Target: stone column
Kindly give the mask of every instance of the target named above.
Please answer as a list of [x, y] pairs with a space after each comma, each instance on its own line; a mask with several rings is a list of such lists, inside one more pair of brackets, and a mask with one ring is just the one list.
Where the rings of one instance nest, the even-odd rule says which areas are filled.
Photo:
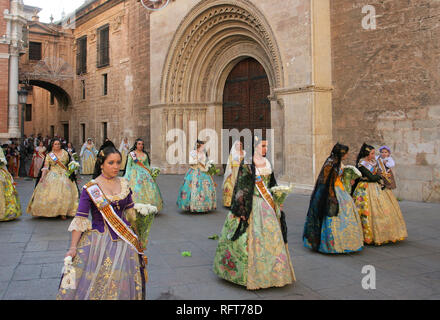
[[18, 84], [19, 80], [18, 75], [18, 68], [19, 54], [11, 50], [9, 62], [10, 67], [9, 74], [9, 107], [8, 128], [9, 134], [11, 138], [19, 138], [20, 136], [19, 118], [18, 105]]
[[310, 0], [311, 15], [310, 46], [311, 65], [305, 67], [306, 71], [311, 69], [310, 82], [305, 84], [286, 88], [278, 88], [274, 90], [274, 100], [283, 101], [284, 129], [283, 137], [284, 149], [284, 173], [278, 180], [283, 181], [289, 181], [295, 183], [297, 192], [310, 193], [313, 189], [316, 178], [324, 161], [332, 148], [332, 97], [331, 64], [330, 21], [330, 0]]

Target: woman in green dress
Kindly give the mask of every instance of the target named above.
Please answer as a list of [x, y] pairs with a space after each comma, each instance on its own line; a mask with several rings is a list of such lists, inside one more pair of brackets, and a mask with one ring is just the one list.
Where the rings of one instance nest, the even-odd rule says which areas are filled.
[[163, 202], [160, 190], [156, 182], [151, 174], [150, 159], [148, 154], [145, 150], [143, 140], [139, 138], [135, 142], [128, 155], [125, 169], [124, 176], [129, 182], [129, 185], [133, 192], [133, 199], [135, 203], [149, 204], [155, 206], [159, 212], [163, 206]]
[[6, 168], [7, 162], [2, 148], [0, 146], [0, 221], [6, 221], [13, 220], [21, 216], [21, 206], [17, 191], [16, 190], [14, 185], [14, 181], [11, 175]]
[[255, 153], [252, 158], [241, 162], [233, 195], [231, 209], [224, 224], [215, 255], [213, 270], [218, 276], [228, 281], [244, 286], [249, 290], [253, 290], [271, 287], [281, 287], [292, 283], [296, 280], [287, 244], [287, 230], [284, 212], [274, 202], [269, 189], [277, 185], [270, 162], [265, 158], [267, 150], [267, 141], [256, 137]]

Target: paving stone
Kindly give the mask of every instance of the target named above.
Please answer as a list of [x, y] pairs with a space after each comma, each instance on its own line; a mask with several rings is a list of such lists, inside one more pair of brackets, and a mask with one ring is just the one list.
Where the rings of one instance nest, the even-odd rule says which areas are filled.
[[[222, 299], [245, 300], [274, 299], [279, 300], [338, 299], [440, 299], [440, 249], [439, 220], [440, 204], [430, 204], [407, 202], [400, 202], [408, 226], [409, 238], [403, 242], [378, 247], [366, 246], [361, 252], [345, 255], [328, 255], [316, 253], [304, 247], [302, 243], [302, 231], [310, 197], [292, 194], [286, 201], [289, 249], [297, 280], [294, 284], [283, 287], [252, 291], [219, 278], [211, 270], [217, 242], [207, 238], [215, 233], [219, 235], [229, 210], [221, 206], [221, 191], [218, 186], [218, 209], [210, 214], [198, 215], [179, 212], [175, 204], [178, 190], [183, 179], [182, 175], [163, 175], [160, 181], [160, 187], [165, 199], [164, 211], [157, 216], [150, 234], [150, 241], [147, 247], [149, 279], [147, 286], [147, 299]], [[71, 234], [66, 230], [71, 220], [51, 219], [34, 219], [27, 214], [12, 223], [0, 223], [0, 299], [56, 299], [64, 256], [69, 245]], [[362, 268], [366, 265], [373, 265], [376, 271], [376, 290], [367, 291], [362, 289]], [[32, 192], [33, 182], [20, 182], [19, 190], [22, 202], [26, 205]], [[181, 251], [192, 251], [192, 257], [181, 257]]]
[[22, 299], [31, 300], [54, 300], [58, 291], [59, 283], [59, 279], [39, 279], [35, 280], [30, 280], [12, 281], [3, 297], [4, 300], [24, 300]]
[[14, 281], [17, 280], [25, 280], [40, 279], [41, 274], [42, 266], [41, 264], [31, 264], [27, 265], [23, 264], [20, 264], [15, 270], [12, 280]]
[[28, 242], [25, 250], [26, 252], [35, 251], [46, 251], [48, 248], [49, 242], [47, 241], [33, 241], [29, 242]]
[[10, 265], [8, 266], [0, 266], [0, 283], [3, 282], [7, 282], [11, 280], [15, 270], [16, 266], [14, 265]]

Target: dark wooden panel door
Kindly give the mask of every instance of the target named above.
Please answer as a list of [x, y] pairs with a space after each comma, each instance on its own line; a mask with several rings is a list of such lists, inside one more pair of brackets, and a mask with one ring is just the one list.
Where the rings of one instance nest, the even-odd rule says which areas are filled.
[[249, 128], [253, 133], [255, 129], [263, 129], [263, 135], [265, 135], [265, 129], [271, 128], [270, 105], [269, 101], [267, 97], [270, 93], [269, 82], [264, 69], [259, 62], [252, 58], [247, 58], [236, 65], [230, 73], [226, 82], [223, 97], [223, 129], [231, 129], [235, 128], [239, 130]]

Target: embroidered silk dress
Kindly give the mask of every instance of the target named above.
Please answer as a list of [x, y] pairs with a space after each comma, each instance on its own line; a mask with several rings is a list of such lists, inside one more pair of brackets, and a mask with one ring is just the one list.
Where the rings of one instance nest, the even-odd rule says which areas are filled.
[[135, 203], [149, 204], [156, 206], [159, 212], [163, 207], [163, 201], [160, 190], [156, 182], [153, 178], [148, 170], [152, 171], [151, 170], [147, 154], [143, 153], [145, 154], [137, 159], [149, 170], [145, 169], [135, 162], [130, 154], [128, 155], [127, 160], [126, 171], [124, 177], [129, 181], [129, 185], [133, 193], [133, 199]]
[[[320, 184], [311, 199], [307, 216], [304, 228], [303, 242], [305, 247], [312, 249], [314, 247], [309, 240], [314, 238], [310, 235], [313, 231], [314, 226], [319, 224], [318, 220], [320, 216], [323, 216], [322, 220], [319, 245], [317, 247], [317, 251], [324, 253], [348, 253], [362, 250], [363, 246], [363, 238], [362, 225], [353, 200], [350, 194], [346, 191], [341, 179], [343, 174], [343, 169], [341, 168], [335, 183], [334, 188], [338, 204], [338, 212], [336, 216], [328, 216], [323, 213], [319, 214], [319, 202], [322, 198], [323, 194], [328, 191]], [[328, 167], [333, 164], [327, 162]]]
[[43, 147], [36, 147], [33, 156], [30, 169], [29, 172], [29, 176], [33, 178], [37, 178], [39, 174], [39, 172], [44, 163], [44, 161], [46, 154], [46, 149], [43, 145]]
[[[273, 287], [281, 287], [294, 282], [296, 280], [287, 245], [284, 241], [280, 225], [280, 211], [275, 212], [262, 196], [254, 183], [252, 193], [252, 206], [246, 231], [235, 240], [231, 240], [239, 227], [240, 218], [229, 212], [223, 227], [216, 251], [213, 268], [214, 273], [226, 280], [244, 286], [249, 290]], [[270, 164], [266, 158], [266, 167], [258, 170], [267, 188], [273, 187], [270, 184], [272, 172]], [[238, 185], [234, 197], [242, 191], [241, 181], [237, 181]]]
[[177, 205], [179, 209], [192, 212], [208, 212], [216, 209], [216, 191], [214, 182], [211, 176], [207, 174], [208, 168], [206, 167], [208, 162], [205, 153], [200, 153], [197, 155], [197, 150], [192, 150], [190, 153], [190, 168], [185, 175], [183, 183], [179, 190]]
[[235, 184], [237, 177], [240, 164], [246, 154], [244, 150], [242, 157], [239, 152], [238, 150], [237, 152], [236, 145], [241, 142], [237, 141], [231, 148], [231, 152], [229, 156], [224, 176], [223, 187], [223, 204], [226, 208], [231, 206], [232, 196], [234, 189]]
[[96, 163], [97, 155], [98, 151], [96, 149], [93, 143], [89, 145], [87, 142], [82, 146], [80, 154], [81, 164], [81, 174], [86, 175], [92, 175], [94, 171], [95, 161]]
[[403, 240], [408, 236], [405, 222], [397, 200], [391, 190], [382, 190], [381, 185], [378, 183], [381, 177], [377, 173], [376, 163], [372, 163], [362, 159], [359, 164], [359, 170], [362, 172], [363, 178], [357, 185], [353, 195], [355, 203], [361, 218], [365, 243], [380, 245], [389, 242], [395, 242]]
[[[72, 232], [74, 230], [83, 232], [77, 246], [77, 253], [72, 263], [76, 273], [75, 289], [65, 289], [60, 287], [56, 300], [145, 300], [145, 281], [139, 255], [130, 245], [116, 234], [107, 223], [100, 212], [96, 207], [86, 190], [85, 185], [80, 198], [80, 203], [75, 217], [70, 224], [68, 231]], [[118, 216], [129, 226], [135, 214], [133, 208], [132, 192], [126, 179], [120, 177], [121, 185], [121, 193], [114, 196], [106, 196], [111, 202], [112, 207]], [[91, 222], [88, 218], [91, 211]]]
[[[27, 212], [33, 216], [49, 217], [66, 216], [75, 216], [78, 205], [78, 191], [76, 183], [70, 180], [66, 174], [66, 170], [52, 160], [48, 153], [45, 158], [44, 167], [49, 169], [44, 180], [39, 182], [36, 186], [33, 193], [27, 208]], [[59, 161], [66, 167], [68, 166], [69, 158], [67, 151], [61, 150], [62, 156], [60, 156]]]
[[6, 164], [7, 162], [2, 149], [0, 146], [0, 221], [6, 221], [13, 220], [21, 216], [21, 206], [18, 194], [14, 185], [14, 181], [11, 175], [6, 168]]
[[121, 170], [124, 170], [125, 166], [126, 166], [127, 158], [130, 148], [130, 146], [128, 143], [124, 143], [124, 141], [122, 141], [120, 146], [119, 150], [121, 154], [122, 159], [121, 166]]

